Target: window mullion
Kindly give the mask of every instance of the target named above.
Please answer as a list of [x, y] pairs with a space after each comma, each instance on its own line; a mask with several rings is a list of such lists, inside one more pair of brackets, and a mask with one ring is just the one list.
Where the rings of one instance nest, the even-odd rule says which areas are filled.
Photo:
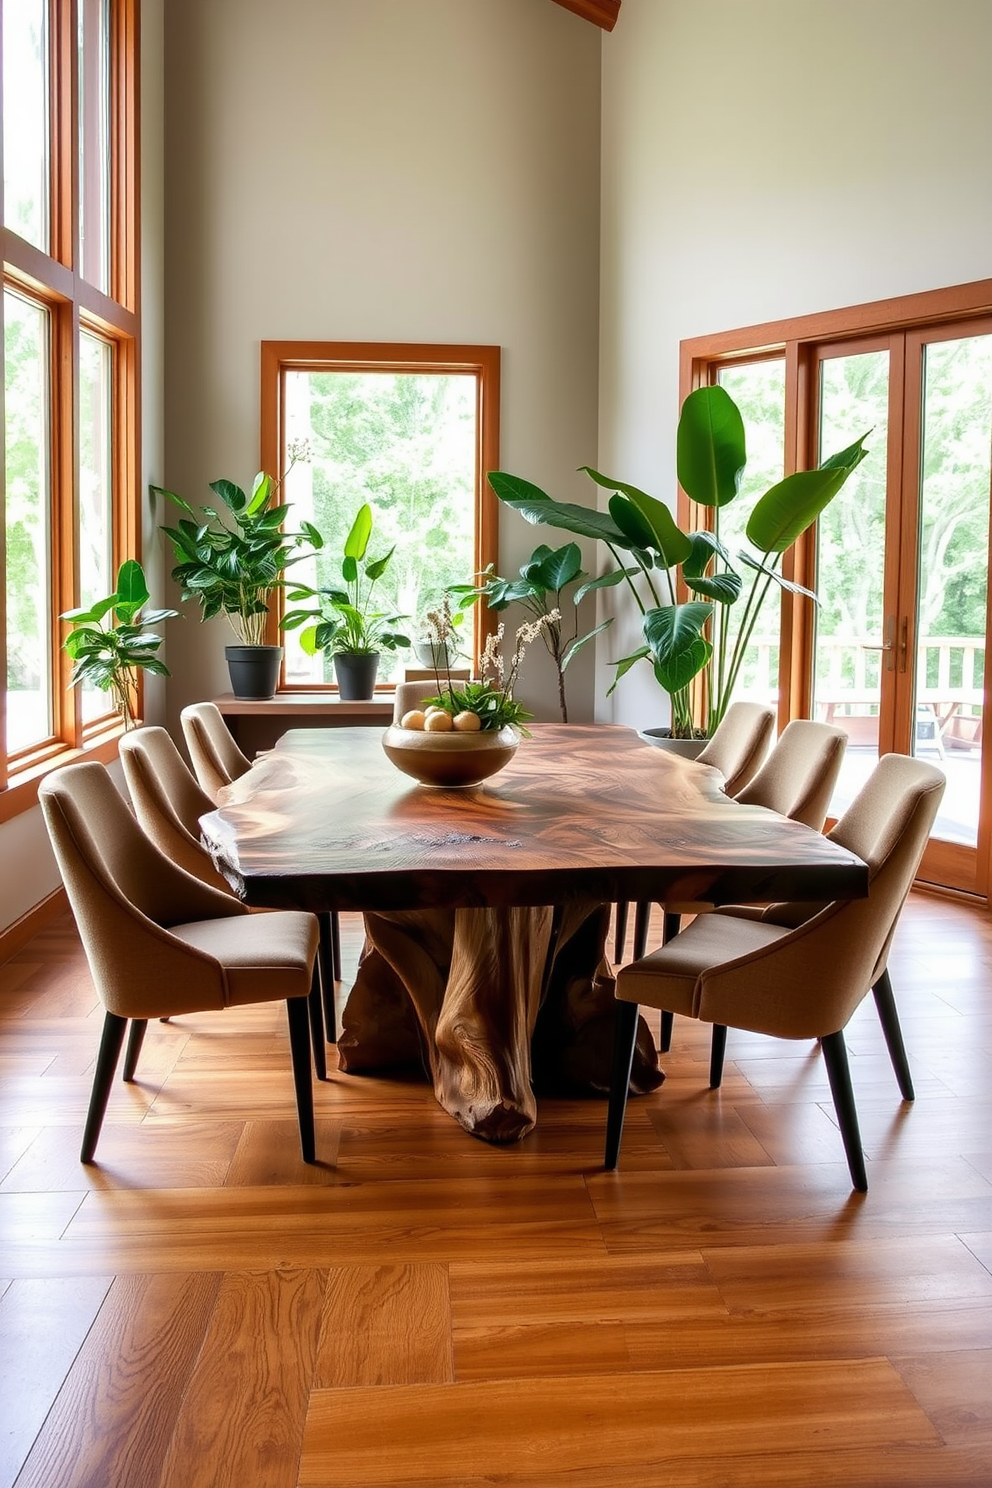
[[76, 70], [76, 0], [49, 0], [50, 37], [51, 121], [50, 187], [50, 255], [58, 262], [71, 269], [76, 265], [78, 237], [78, 93]]

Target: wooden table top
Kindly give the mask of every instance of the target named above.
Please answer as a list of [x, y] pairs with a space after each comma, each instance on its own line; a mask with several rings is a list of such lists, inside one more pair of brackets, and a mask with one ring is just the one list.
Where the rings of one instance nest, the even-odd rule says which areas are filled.
[[220, 796], [220, 808], [201, 819], [202, 834], [222, 870], [248, 904], [318, 910], [409, 910], [418, 908], [549, 905], [577, 899], [729, 903], [864, 897], [868, 872], [862, 861], [808, 828], [758, 807], [740, 806], [723, 795], [719, 772], [643, 743], [633, 731], [617, 725], [535, 725], [508, 766], [481, 786], [451, 790], [422, 787], [395, 769], [383, 753], [378, 729], [293, 730]]

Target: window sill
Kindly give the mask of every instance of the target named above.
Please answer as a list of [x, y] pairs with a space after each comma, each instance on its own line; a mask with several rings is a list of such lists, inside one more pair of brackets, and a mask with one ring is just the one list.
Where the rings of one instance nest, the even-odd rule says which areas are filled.
[[57, 748], [43, 758], [12, 772], [7, 785], [0, 793], [0, 823], [7, 821], [29, 810], [37, 804], [39, 785], [46, 775], [65, 765], [83, 760], [92, 760], [107, 764], [118, 758], [118, 740], [124, 731], [123, 724], [117, 719], [108, 726], [95, 733], [80, 747]]

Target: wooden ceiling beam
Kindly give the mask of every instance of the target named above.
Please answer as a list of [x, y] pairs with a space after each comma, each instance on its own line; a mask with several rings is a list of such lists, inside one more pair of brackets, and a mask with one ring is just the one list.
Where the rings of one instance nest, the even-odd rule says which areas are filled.
[[617, 21], [622, 0], [555, 0], [553, 2], [608, 31], [612, 31]]

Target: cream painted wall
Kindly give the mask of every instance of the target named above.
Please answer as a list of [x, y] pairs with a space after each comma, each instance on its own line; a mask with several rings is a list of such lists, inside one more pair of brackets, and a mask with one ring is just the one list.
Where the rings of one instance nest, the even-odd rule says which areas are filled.
[[[992, 93], [987, 82], [992, 48], [992, 5], [983, 0], [708, 0], [624, 0], [619, 25], [603, 46], [603, 215], [600, 428], [600, 466], [669, 500], [674, 496], [674, 434], [678, 408], [678, 349], [681, 338], [992, 276]], [[639, 726], [667, 721], [661, 696], [646, 672], [631, 673], [599, 715]]]
[[[581, 490], [575, 467], [595, 454], [598, 363], [599, 106], [601, 32], [543, 0], [265, 0], [169, 0], [166, 16], [167, 172], [167, 485], [198, 500], [219, 475], [250, 480], [259, 459], [259, 342], [282, 338], [489, 343], [503, 347], [502, 465], [544, 483]], [[194, 609], [171, 627], [169, 714], [174, 725], [181, 705], [229, 689], [222, 648], [234, 638], [222, 619], [203, 627]], [[514, 570], [542, 537], [510, 512], [501, 520], [501, 568]], [[527, 671], [524, 693], [546, 716], [553, 705], [550, 664], [542, 654]], [[569, 686], [575, 715], [591, 716], [591, 666]]]
[[[142, 178], [141, 211], [143, 229], [142, 278], [142, 352], [141, 380], [143, 492], [150, 481], [160, 479], [163, 461], [164, 415], [164, 371], [163, 348], [164, 300], [163, 251], [163, 0], [141, 0], [142, 53], [141, 80], [142, 113]], [[0, 825], [0, 932], [8, 928], [58, 888], [60, 880], [38, 807]], [[143, 502], [144, 562], [154, 600], [161, 600], [165, 578], [162, 550], [147, 498]], [[160, 722], [164, 713], [164, 687], [154, 684], [146, 690], [146, 718]]]

